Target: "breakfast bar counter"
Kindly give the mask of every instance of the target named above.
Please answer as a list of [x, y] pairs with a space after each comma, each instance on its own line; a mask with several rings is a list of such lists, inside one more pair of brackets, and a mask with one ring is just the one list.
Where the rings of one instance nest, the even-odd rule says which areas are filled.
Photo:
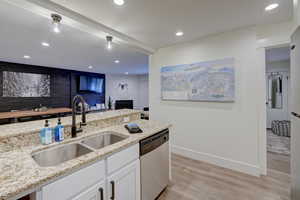
[[[140, 111], [122, 110], [118, 111], [110, 111], [103, 113], [87, 114], [88, 125], [85, 127], [83, 132], [79, 134], [77, 138], [71, 138], [68, 133], [69, 129], [68, 127], [70, 121], [69, 117], [62, 118], [62, 122], [66, 124], [66, 131], [65, 129], [66, 138], [63, 142], [46, 145], [40, 145], [37, 130], [42, 127], [43, 121], [29, 122], [7, 125], [3, 125], [0, 129], [7, 128], [11, 128], [12, 132], [6, 134], [2, 133], [0, 136], [0, 200], [15, 199], [36, 191], [41, 187], [81, 169], [124, 149], [139, 143], [139, 141], [160, 131], [171, 127], [170, 124], [152, 121], [140, 120]], [[122, 141], [94, 151], [83, 156], [67, 161], [55, 166], [47, 167], [41, 167], [33, 160], [32, 155], [36, 152], [53, 147], [78, 141], [88, 137], [106, 132], [111, 131], [128, 137]], [[140, 134], [131, 134], [124, 128], [124, 124], [130, 122], [135, 122], [144, 132]], [[21, 126], [29, 127], [30, 122], [38, 127], [31, 127], [28, 132], [22, 128], [17, 132], [17, 126]]]

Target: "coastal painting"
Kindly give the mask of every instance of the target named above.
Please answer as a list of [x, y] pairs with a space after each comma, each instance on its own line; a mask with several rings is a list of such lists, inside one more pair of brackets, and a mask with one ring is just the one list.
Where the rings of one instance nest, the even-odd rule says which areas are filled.
[[234, 102], [235, 98], [235, 58], [227, 58], [225, 59], [204, 62], [200, 62], [196, 63], [162, 67], [161, 70], [161, 96], [162, 100], [176, 100], [191, 101]]
[[50, 97], [50, 75], [46, 74], [40, 74], [26, 73], [18, 72], [4, 71], [3, 74], [3, 97]]

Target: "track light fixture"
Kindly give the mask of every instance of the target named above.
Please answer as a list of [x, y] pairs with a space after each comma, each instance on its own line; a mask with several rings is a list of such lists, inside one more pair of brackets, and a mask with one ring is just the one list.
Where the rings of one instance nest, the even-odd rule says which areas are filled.
[[111, 36], [106, 36], [107, 44], [107, 48], [108, 50], [112, 49], [112, 43], [113, 37]]
[[60, 15], [56, 14], [51, 14], [52, 22], [53, 26], [53, 30], [55, 33], [59, 33], [61, 32], [60, 27], [61, 23], [60, 23], [62, 19], [62, 17]]

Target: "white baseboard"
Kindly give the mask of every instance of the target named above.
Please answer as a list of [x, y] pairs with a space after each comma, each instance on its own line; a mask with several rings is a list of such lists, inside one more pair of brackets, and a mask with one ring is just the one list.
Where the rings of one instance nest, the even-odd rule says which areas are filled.
[[193, 150], [181, 147], [174, 145], [173, 144], [171, 148], [173, 153], [181, 155], [192, 159], [206, 162], [212, 164], [222, 167], [230, 169], [244, 173], [255, 176], [260, 176], [261, 171], [259, 167], [254, 165], [250, 165], [250, 164], [233, 160], [228, 159], [214, 155], [200, 152], [193, 151]]

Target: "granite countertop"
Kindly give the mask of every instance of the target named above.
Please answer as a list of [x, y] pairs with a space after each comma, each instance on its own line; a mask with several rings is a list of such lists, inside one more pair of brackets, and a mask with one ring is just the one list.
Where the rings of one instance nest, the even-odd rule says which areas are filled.
[[[38, 132], [43, 126], [44, 128], [45, 120], [37, 120], [35, 121], [20, 123], [16, 123], [4, 125], [1, 125], [0, 138], [1, 139], [8, 137], [11, 137], [17, 135], [23, 134], [27, 134], [31, 132]], [[86, 115], [86, 118], [87, 122], [91, 122], [96, 120], [107, 119], [125, 115], [123, 116], [137, 113], [141, 112], [137, 110], [123, 109], [121, 110], [113, 110], [104, 112], [90, 113]], [[72, 116], [67, 116], [69, 117], [62, 117], [61, 120], [62, 124], [66, 127], [71, 126], [72, 124]], [[49, 119], [50, 126], [55, 126], [57, 122], [57, 119], [53, 118], [55, 119]], [[81, 115], [77, 115], [76, 117], [78, 124], [81, 120]]]
[[[53, 146], [59, 145], [61, 144], [55, 143], [47, 146], [41, 145], [28, 146], [0, 154], [0, 200], [14, 199], [29, 192], [31, 192], [49, 183], [67, 175], [83, 167], [87, 166], [112, 154], [132, 145], [137, 144], [140, 140], [152, 135], [164, 129], [171, 127], [171, 125], [169, 124], [159, 122], [142, 120], [133, 121], [138, 124], [144, 132], [140, 134], [129, 134], [122, 124], [105, 128], [100, 130], [95, 127], [94, 130], [89, 130], [89, 133], [74, 139], [69, 139], [61, 143], [66, 143], [75, 142], [92, 135], [107, 131], [112, 131], [129, 136], [128, 138], [122, 141], [103, 148], [53, 167], [41, 167], [32, 159], [31, 154], [34, 152]], [[114, 116], [122, 114], [114, 112], [115, 113], [108, 113], [104, 114], [100, 113], [90, 114], [87, 119], [90, 120], [94, 117], [98, 118], [102, 115], [109, 116], [109, 115]], [[64, 123], [68, 123], [69, 118], [64, 119]], [[32, 125], [36, 123], [42, 123], [40, 122], [32, 122]], [[14, 125], [6, 125], [10, 127], [14, 127]], [[15, 135], [16, 133], [10, 133]]]

